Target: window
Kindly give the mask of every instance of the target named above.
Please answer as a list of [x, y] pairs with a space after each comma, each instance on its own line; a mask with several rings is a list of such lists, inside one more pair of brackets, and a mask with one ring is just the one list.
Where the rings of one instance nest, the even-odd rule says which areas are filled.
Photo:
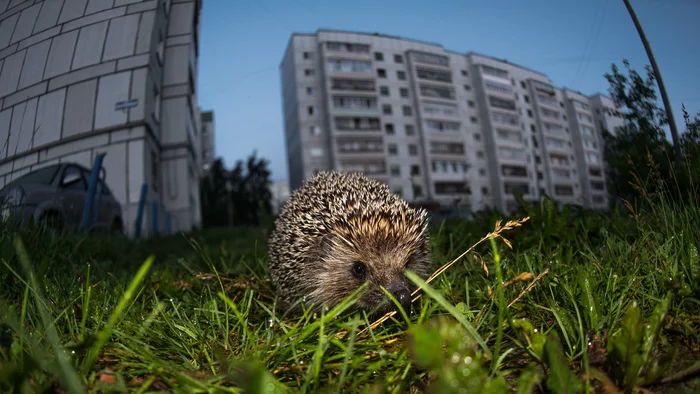
[[521, 86], [524, 90], [525, 89], [527, 88], [525, 82], [523, 81], [521, 81]]
[[304, 52], [303, 55], [304, 59], [309, 59], [310, 57], [310, 53], [308, 52]]
[[516, 126], [518, 125], [518, 116], [506, 114], [495, 112], [493, 113], [492, 114], [492, 118], [494, 122], [495, 123], [507, 125]]
[[396, 144], [388, 144], [388, 154], [394, 156], [398, 154], [398, 148]]
[[447, 67], [449, 66], [449, 59], [445, 56], [423, 52], [413, 52], [413, 58], [416, 62], [437, 65]]
[[64, 171], [63, 176], [61, 180], [61, 187], [65, 189], [80, 190], [86, 190], [87, 185], [83, 177], [82, 173], [77, 167], [73, 166], [68, 166]]
[[305, 74], [306, 76], [310, 76], [314, 75], [314, 70], [312, 69], [305, 69]]
[[475, 107], [475, 105], [474, 101], [470, 100], [468, 100], [468, 107], [473, 108]]
[[470, 117], [471, 124], [472, 123], [478, 123], [478, 119], [475, 117], [474, 116]]
[[406, 78], [406, 76], [405, 71], [397, 71], [397, 79], [400, 80], [405, 80]]
[[402, 111], [404, 116], [412, 116], [412, 108], [409, 106], [403, 106]]
[[470, 91], [471, 90], [471, 86], [467, 84], [466, 85], [465, 83], [464, 88], [466, 91]]
[[479, 134], [474, 134], [473, 137], [475, 141], [480, 141], [481, 139], [481, 135]]
[[380, 78], [386, 78], [386, 70], [381, 68], [377, 70], [378, 76]]
[[481, 176], [485, 176], [486, 174], [486, 170], [484, 168], [480, 168], [479, 171], [479, 175]]
[[392, 123], [389, 123], [385, 124], [385, 132], [390, 135], [392, 135], [395, 133], [394, 126]]
[[400, 96], [405, 98], [408, 97], [409, 97], [409, 90], [406, 88], [400, 88]]
[[413, 125], [405, 125], [405, 134], [408, 136], [413, 136], [415, 133], [415, 129]]
[[533, 124], [531, 124], [530, 127], [532, 132], [536, 132], [536, 126]]
[[455, 132], [459, 131], [460, 123], [457, 122], [439, 121], [427, 119], [424, 124], [426, 130], [435, 131], [451, 131]]
[[495, 91], [502, 93], [510, 94], [513, 92], [512, 87], [502, 84], [491, 81], [484, 80], [484, 85], [487, 89]]
[[316, 126], [310, 126], [309, 129], [310, 134], [314, 136], [316, 136], [320, 134], [320, 127]]
[[417, 145], [413, 144], [409, 144], [408, 147], [409, 154], [412, 156], [414, 156], [418, 155], [418, 149]]
[[530, 99], [529, 101], [529, 97], [528, 95], [524, 95], [523, 97], [525, 102], [528, 103], [529, 103]]
[[468, 74], [467, 70], [461, 70], [461, 72], [462, 76], [466, 76], [464, 77], [468, 76]]
[[395, 53], [394, 58], [395, 63], [403, 63], [403, 56]]
[[412, 165], [411, 164], [410, 171], [411, 176], [416, 176], [420, 175], [420, 169], [419, 165], [414, 165], [416, 164]]
[[383, 96], [388, 96], [390, 95], [389, 91], [389, 87], [387, 86], [380, 86], [380, 94]]
[[396, 165], [392, 165], [390, 168], [390, 172], [392, 176], [397, 177], [401, 176], [400, 175], [400, 166]]
[[312, 106], [308, 106], [307, 110], [308, 114], [309, 115], [313, 115], [314, 113], [314, 107]]
[[374, 56], [375, 61], [382, 61], [384, 60], [383, 53], [379, 52], [376, 52], [375, 51]]
[[533, 116], [533, 114], [531, 110], [529, 108], [527, 111], [528, 117], [532, 118]]
[[454, 117], [458, 116], [458, 110], [456, 105], [445, 104], [431, 103], [425, 102], [422, 106], [424, 113], [432, 115], [444, 115]]
[[312, 87], [308, 87], [307, 86], [306, 91], [308, 95], [312, 95], [313, 93], [313, 89]]
[[391, 115], [392, 113], [392, 106], [388, 104], [384, 104], [382, 107], [383, 114], [387, 115]]
[[375, 109], [377, 106], [377, 99], [374, 97], [363, 97], [341, 96], [333, 96], [333, 100], [334, 108], [353, 109], [359, 109], [363, 110], [370, 109]]
[[554, 111], [549, 109], [543, 108], [541, 108], [541, 112], [543, 116], [548, 118], [555, 119], [559, 119], [560, 114], [558, 111]]

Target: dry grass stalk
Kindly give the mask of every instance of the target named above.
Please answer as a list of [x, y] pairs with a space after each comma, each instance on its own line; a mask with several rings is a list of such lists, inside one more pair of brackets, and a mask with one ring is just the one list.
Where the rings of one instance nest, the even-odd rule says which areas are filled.
[[[474, 250], [479, 245], [485, 241], [492, 239], [501, 238], [508, 247], [512, 249], [512, 244], [500, 234], [514, 228], [523, 226], [521, 225], [530, 219], [526, 217], [522, 219], [510, 220], [503, 225], [501, 220], [496, 221], [493, 231], [488, 233], [468, 249], [456, 258], [443, 265], [432, 274], [425, 282], [429, 283], [447, 270], [455, 263]], [[367, 334], [370, 329], [374, 329], [393, 316], [397, 311], [391, 311], [375, 321], [370, 326], [365, 328], [356, 335], [359, 338]], [[412, 302], [417, 301], [422, 295], [418, 293], [422, 290], [418, 288], [411, 293], [413, 297]], [[336, 338], [340, 339], [348, 333], [344, 331], [337, 334]], [[482, 262], [482, 266], [488, 275], [488, 271]]]

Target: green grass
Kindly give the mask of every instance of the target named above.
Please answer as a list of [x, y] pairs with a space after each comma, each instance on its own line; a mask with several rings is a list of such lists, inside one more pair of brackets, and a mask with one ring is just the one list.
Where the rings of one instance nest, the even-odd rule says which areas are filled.
[[504, 392], [506, 387], [515, 392], [631, 392], [643, 387], [654, 392], [698, 392], [700, 386], [700, 206], [676, 206], [660, 197], [648, 197], [644, 204], [608, 214], [557, 212], [549, 201], [524, 207], [518, 218], [530, 218], [519, 227], [497, 231], [497, 214], [485, 213], [470, 221], [451, 221], [432, 229], [434, 270], [479, 244], [429, 283], [412, 278], [424, 288], [411, 315], [397, 314], [376, 326], [364, 315], [342, 313], [352, 300], [323, 314], [281, 319], [274, 311], [274, 294], [266, 267], [266, 240], [272, 222], [258, 228], [212, 229], [185, 237], [181, 235], [136, 242], [121, 238], [61, 236], [39, 231], [16, 232], [5, 228], [0, 236], [0, 392], [327, 392]]

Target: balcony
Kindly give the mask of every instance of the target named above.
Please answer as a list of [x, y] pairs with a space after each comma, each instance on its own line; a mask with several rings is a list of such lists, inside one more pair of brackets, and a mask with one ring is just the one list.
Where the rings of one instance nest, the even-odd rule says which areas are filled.
[[380, 118], [362, 117], [334, 117], [335, 125], [336, 130], [341, 131], [380, 131], [381, 127]]
[[517, 193], [521, 193], [524, 195], [529, 195], [529, 183], [517, 182], [504, 182], [503, 184], [504, 190], [504, 194], [509, 195], [514, 195]]
[[384, 146], [382, 138], [337, 138], [336, 143], [338, 152], [342, 154], [383, 154], [384, 150]]
[[573, 186], [569, 185], [555, 185], [554, 189], [555, 195], [560, 196], [573, 196], [574, 194]]
[[454, 101], [456, 98], [456, 94], [454, 88], [450, 86], [448, 87], [420, 84], [420, 92], [421, 96], [425, 97], [441, 99], [446, 100], [450, 100]]
[[326, 44], [326, 48], [329, 53], [333, 53], [334, 52], [338, 53], [357, 54], [363, 54], [370, 55], [370, 47], [368, 44], [352, 43], [341, 42], [331, 41], [327, 41]]
[[436, 195], [464, 195], [468, 194], [468, 182], [459, 182], [439, 181], [434, 183]]
[[547, 137], [545, 140], [545, 145], [548, 151], [556, 151], [565, 153], [569, 153], [568, 145], [566, 140], [555, 138]]
[[551, 174], [553, 179], [561, 180], [562, 181], [570, 181], [571, 179], [571, 172], [570, 170], [562, 169], [552, 169]]
[[548, 95], [553, 96], [555, 95], [555, 91], [554, 87], [548, 84], [538, 81], [533, 81], [532, 84], [535, 90], [539, 92], [544, 93]]
[[446, 56], [440, 55], [424, 52], [413, 51], [411, 54], [411, 59], [416, 63], [420, 63], [449, 68], [449, 58]]
[[424, 102], [421, 106], [424, 116], [429, 117], [437, 117], [458, 118], [460, 114], [456, 105], [448, 104], [432, 103]]
[[507, 165], [501, 165], [501, 175], [505, 177], [527, 177], [528, 175], [527, 169], [525, 166]]
[[387, 176], [386, 165], [384, 160], [359, 160], [341, 160], [339, 164], [340, 164], [340, 171], [353, 172], [359, 172], [363, 173], [367, 175], [376, 176]]
[[498, 156], [501, 160], [522, 162], [526, 160], [526, 153], [525, 149], [521, 148], [515, 148], [499, 146], [498, 149]]
[[377, 104], [377, 97], [347, 96], [333, 96], [333, 106], [332, 110], [334, 115], [351, 116], [380, 116], [380, 111]]
[[329, 59], [327, 62], [327, 69], [328, 73], [352, 73], [361, 74], [365, 75], [373, 73], [372, 64], [368, 61], [355, 60], [339, 59]]
[[508, 114], [504, 113], [496, 112], [492, 112], [492, 120], [494, 124], [503, 126], [507, 126], [517, 128], [519, 128], [519, 119], [517, 115]]
[[424, 130], [431, 132], [459, 132], [460, 128], [460, 123], [458, 122], [441, 121], [431, 120], [425, 120], [424, 125]]
[[430, 153], [440, 155], [464, 155], [464, 145], [461, 143], [453, 143], [432, 141], [430, 143]]
[[565, 168], [568, 169], [570, 164], [568, 157], [569, 156], [558, 154], [550, 154], [549, 159], [550, 166], [553, 167]]
[[566, 134], [565, 127], [559, 124], [552, 123], [546, 122], [542, 122], [543, 128], [545, 133], [548, 134], [555, 136], [565, 136]]
[[485, 89], [491, 91], [492, 93], [496, 93], [509, 96], [509, 97], [513, 97], [513, 90], [511, 84], [499, 83], [492, 81], [488, 80], [484, 80], [484, 85]]
[[554, 97], [545, 95], [543, 94], [538, 94], [536, 95], [537, 101], [540, 105], [546, 105], [552, 108], [558, 108], [558, 104], [556, 99]]
[[451, 73], [447, 71], [435, 70], [417, 67], [416, 70], [416, 74], [419, 79], [437, 82], [442, 83], [452, 83], [452, 77]]
[[516, 104], [514, 100], [507, 100], [492, 96], [488, 96], [489, 105], [493, 108], [511, 111], [516, 112]]
[[509, 75], [507, 71], [493, 67], [485, 65], [481, 65], [481, 71], [483, 76], [488, 76], [493, 77], [507, 81], [509, 81]]
[[376, 93], [376, 85], [374, 80], [362, 79], [354, 79], [332, 78], [330, 82], [331, 90], [350, 91], [357, 92], [361, 92]]

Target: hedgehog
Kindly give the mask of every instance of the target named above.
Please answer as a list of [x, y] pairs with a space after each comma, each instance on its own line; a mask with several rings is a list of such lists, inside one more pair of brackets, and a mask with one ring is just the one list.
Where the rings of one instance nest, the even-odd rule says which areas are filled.
[[385, 287], [408, 313], [411, 302], [411, 294], [416, 286], [404, 275], [407, 269], [426, 279], [430, 262], [427, 214], [425, 210], [411, 208], [405, 200], [390, 191], [387, 185], [357, 172], [323, 171], [308, 180], [296, 191], [292, 193], [282, 208], [268, 241], [268, 265], [272, 282], [277, 291], [278, 300], [290, 312], [301, 311], [300, 301], [318, 311], [322, 308], [333, 308], [369, 281], [349, 310], [364, 310], [374, 316], [395, 310], [395, 305], [381, 288]]

